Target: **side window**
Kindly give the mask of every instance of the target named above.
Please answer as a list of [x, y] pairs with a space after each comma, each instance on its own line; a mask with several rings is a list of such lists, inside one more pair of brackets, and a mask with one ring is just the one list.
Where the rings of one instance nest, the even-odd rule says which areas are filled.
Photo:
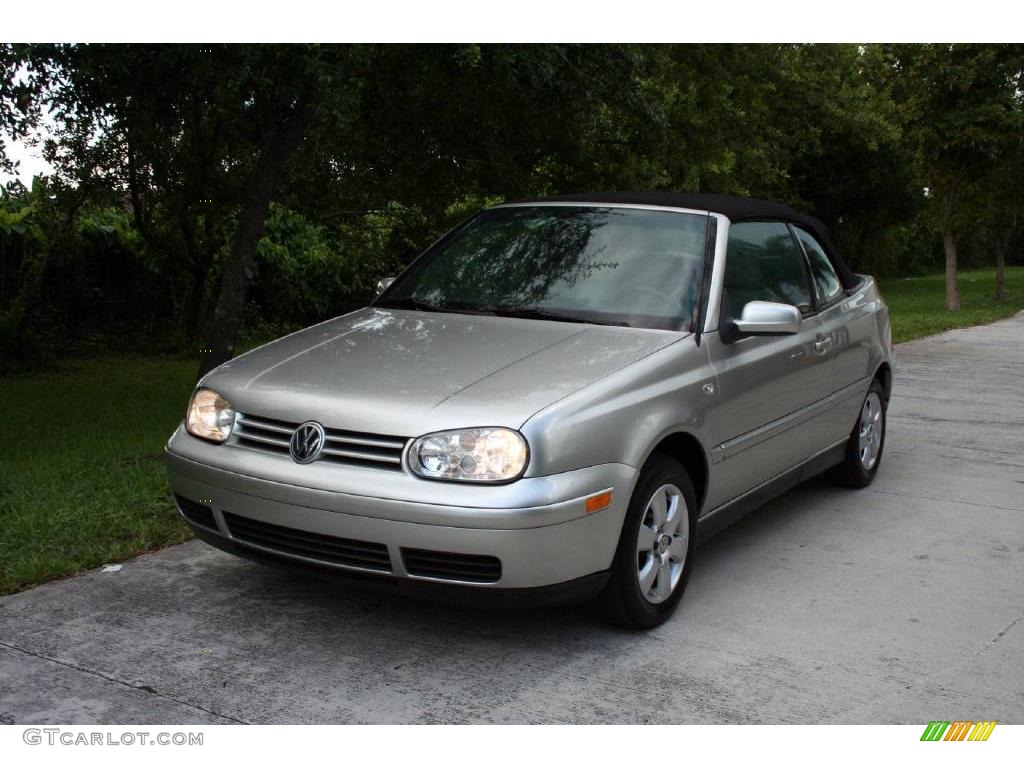
[[819, 305], [827, 305], [837, 298], [842, 292], [842, 285], [823, 248], [815, 238], [804, 230], [798, 227], [794, 227], [795, 232], [807, 255], [818, 299]]
[[723, 290], [723, 316], [739, 318], [745, 305], [756, 300], [789, 304], [798, 307], [804, 315], [813, 311], [809, 279], [804, 259], [786, 224], [777, 222], [748, 222], [731, 224], [729, 233]]

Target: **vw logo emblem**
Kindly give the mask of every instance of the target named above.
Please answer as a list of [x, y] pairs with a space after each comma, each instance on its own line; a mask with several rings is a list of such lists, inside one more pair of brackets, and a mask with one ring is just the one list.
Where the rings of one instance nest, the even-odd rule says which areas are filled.
[[315, 421], [308, 421], [297, 427], [289, 442], [289, 452], [294, 461], [301, 464], [308, 464], [319, 458], [323, 449], [325, 441], [325, 432], [323, 427]]

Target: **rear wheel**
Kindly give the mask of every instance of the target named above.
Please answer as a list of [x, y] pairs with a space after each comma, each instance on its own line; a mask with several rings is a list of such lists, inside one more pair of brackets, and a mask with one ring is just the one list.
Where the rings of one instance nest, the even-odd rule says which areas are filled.
[[877, 379], [871, 383], [856, 423], [847, 442], [844, 460], [826, 472], [827, 479], [838, 485], [854, 488], [863, 488], [870, 484], [876, 475], [881, 462], [885, 439], [886, 419], [886, 405], [883, 387]]
[[655, 455], [643, 470], [630, 502], [608, 584], [602, 596], [602, 600], [612, 619], [625, 626], [644, 629], [659, 625], [671, 615], [682, 596], [691, 570], [695, 546], [696, 500], [692, 484], [684, 467], [667, 456]]

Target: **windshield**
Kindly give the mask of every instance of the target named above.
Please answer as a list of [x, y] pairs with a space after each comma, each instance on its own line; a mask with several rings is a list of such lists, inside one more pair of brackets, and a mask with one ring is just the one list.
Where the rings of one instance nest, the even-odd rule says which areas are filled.
[[689, 330], [699, 297], [710, 217], [703, 214], [621, 208], [566, 206], [507, 207], [484, 211], [442, 240], [417, 261], [378, 299], [374, 306], [425, 310], [477, 313], [675, 330]]

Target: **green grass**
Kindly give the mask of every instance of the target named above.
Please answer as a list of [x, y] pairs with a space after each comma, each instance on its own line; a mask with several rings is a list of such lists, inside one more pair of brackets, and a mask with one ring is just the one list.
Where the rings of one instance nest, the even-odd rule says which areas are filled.
[[959, 278], [961, 309], [957, 314], [944, 310], [945, 292], [944, 275], [940, 274], [911, 278], [890, 278], [879, 281], [882, 293], [891, 310], [893, 338], [896, 343], [950, 329], [989, 323], [1012, 315], [1024, 308], [1024, 267], [1008, 267], [1006, 271], [1006, 297], [1004, 302], [996, 303], [994, 299], [995, 269], [961, 271]]
[[59, 371], [0, 379], [0, 594], [188, 539], [191, 534], [179, 520], [171, 502], [162, 459], [162, 447], [183, 415], [196, 370], [195, 360], [121, 357], [65, 363]]
[[[98, 360], [66, 362], [59, 370], [0, 379], [0, 595], [42, 582], [188, 539], [191, 535], [174, 512], [164, 472], [161, 448], [183, 415], [196, 367], [195, 360], [121, 356]], [[961, 273], [962, 312], [955, 314], [945, 312], [943, 275], [881, 281], [882, 291], [891, 308], [895, 340], [901, 341], [951, 328], [990, 322], [1024, 309], [1024, 267], [1007, 269], [1007, 299], [1002, 305], [994, 303], [994, 269]]]

